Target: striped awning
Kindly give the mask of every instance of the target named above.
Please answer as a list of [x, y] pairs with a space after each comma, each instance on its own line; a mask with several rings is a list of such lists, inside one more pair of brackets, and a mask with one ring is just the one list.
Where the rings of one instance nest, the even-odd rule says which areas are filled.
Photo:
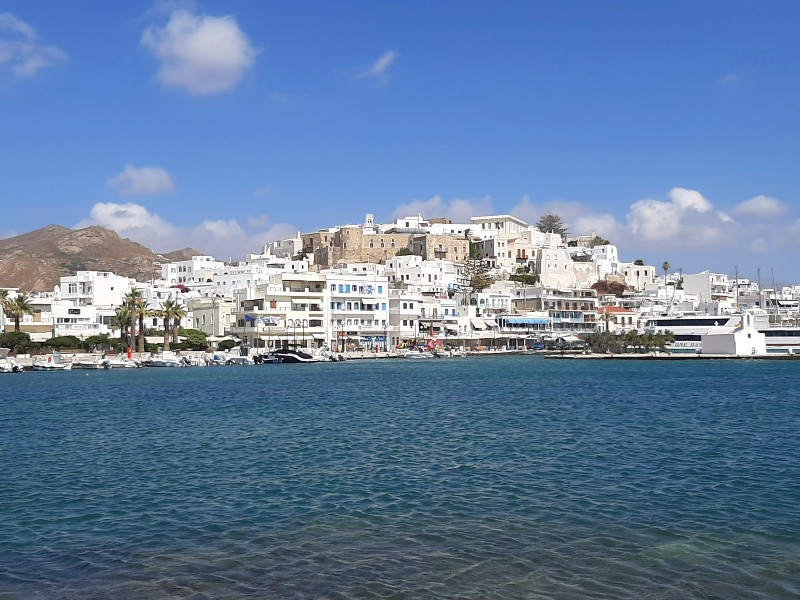
[[488, 328], [487, 327], [486, 323], [481, 319], [470, 319], [470, 321], [474, 329], [480, 330], [484, 330]]
[[523, 325], [544, 325], [548, 324], [549, 320], [545, 318], [532, 318], [522, 317], [518, 318], [506, 318], [505, 320], [506, 324]]

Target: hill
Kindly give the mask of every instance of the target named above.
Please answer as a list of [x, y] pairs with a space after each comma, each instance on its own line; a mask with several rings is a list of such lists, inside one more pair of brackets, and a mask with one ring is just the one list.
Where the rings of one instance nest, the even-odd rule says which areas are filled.
[[43, 228], [18, 236], [0, 240], [0, 287], [15, 287], [25, 292], [48, 291], [58, 284], [61, 276], [74, 274], [78, 270], [108, 271], [145, 281], [160, 275], [160, 265], [202, 253], [190, 248], [159, 254], [142, 245], [120, 236], [114, 231], [98, 226], [75, 230], [56, 225], [49, 225]]

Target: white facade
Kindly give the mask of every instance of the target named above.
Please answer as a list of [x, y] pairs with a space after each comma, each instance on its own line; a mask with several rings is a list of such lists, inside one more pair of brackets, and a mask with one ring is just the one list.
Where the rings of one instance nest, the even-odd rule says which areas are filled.
[[625, 280], [625, 284], [630, 288], [638, 292], [644, 290], [646, 286], [654, 283], [656, 272], [656, 267], [649, 265], [636, 265], [632, 263], [622, 263], [619, 269]]
[[766, 335], [753, 328], [753, 314], [746, 311], [742, 316], [742, 322], [740, 326], [722, 326], [712, 327], [705, 333], [701, 335], [701, 354], [712, 354], [746, 356], [766, 355], [767, 351], [766, 346]]
[[195, 284], [200, 283], [206, 283], [213, 278], [214, 272], [218, 269], [224, 268], [225, 263], [218, 261], [213, 256], [193, 256], [191, 260], [162, 264], [162, 277], [170, 286], [182, 284], [190, 287]]
[[389, 282], [395, 286], [399, 285], [411, 291], [422, 293], [443, 294], [457, 287], [460, 274], [462, 270], [462, 266], [456, 263], [442, 260], [425, 261], [419, 256], [413, 255], [397, 256], [386, 261], [385, 266], [385, 273]]
[[110, 272], [84, 271], [78, 271], [76, 275], [60, 277], [60, 284], [55, 292], [57, 299], [68, 301], [77, 307], [90, 305], [103, 308], [111, 308], [121, 305], [124, 297], [136, 283], [135, 279], [116, 275]]

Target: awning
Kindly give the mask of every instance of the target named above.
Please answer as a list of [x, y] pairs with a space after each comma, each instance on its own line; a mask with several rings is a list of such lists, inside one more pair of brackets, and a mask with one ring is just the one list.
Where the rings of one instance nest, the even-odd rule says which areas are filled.
[[494, 328], [498, 327], [498, 323], [493, 319], [484, 319], [484, 321], [488, 327], [493, 328]]
[[544, 318], [535, 318], [523, 317], [519, 318], [515, 317], [513, 318], [506, 318], [505, 320], [506, 324], [515, 325], [547, 325], [549, 321]]
[[487, 328], [486, 323], [481, 319], [470, 319], [470, 321], [474, 329], [483, 330]]
[[320, 340], [325, 340], [326, 338], [327, 337], [323, 334], [317, 333], [313, 333], [312, 335], [313, 339]]

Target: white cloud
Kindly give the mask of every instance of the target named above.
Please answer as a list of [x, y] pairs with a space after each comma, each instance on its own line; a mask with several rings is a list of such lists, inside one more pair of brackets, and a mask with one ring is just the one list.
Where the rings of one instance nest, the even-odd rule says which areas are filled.
[[779, 216], [785, 213], [788, 208], [778, 200], [764, 195], [759, 195], [735, 205], [734, 210], [738, 213], [754, 217], [774, 217]]
[[38, 73], [41, 69], [64, 62], [67, 58], [67, 54], [59, 48], [41, 43], [33, 27], [9, 13], [0, 13], [0, 68], [9, 67], [14, 76], [21, 77], [31, 77]]
[[204, 220], [197, 225], [175, 226], [141, 205], [133, 203], [120, 204], [108, 202], [95, 204], [91, 210], [90, 217], [77, 224], [76, 228], [98, 225], [114, 230], [122, 236], [138, 242], [157, 252], [169, 251], [189, 246], [206, 253], [225, 259], [232, 257], [239, 260], [249, 253], [259, 253], [267, 242], [296, 236], [297, 228], [289, 224], [273, 223], [265, 216], [248, 217], [244, 227], [235, 219]]
[[386, 79], [388, 75], [387, 70], [394, 64], [400, 55], [392, 50], [387, 51], [380, 57], [369, 67], [360, 71], [357, 75], [358, 78], [367, 78], [381, 81]]
[[147, 166], [139, 168], [127, 164], [121, 173], [107, 180], [107, 185], [115, 189], [123, 196], [146, 196], [155, 195], [173, 190], [175, 185], [172, 178], [166, 170], [160, 167]]
[[737, 72], [731, 72], [720, 77], [716, 80], [716, 84], [722, 86], [737, 86], [742, 84], [744, 77], [743, 73]]
[[438, 195], [425, 201], [415, 200], [398, 206], [391, 215], [392, 219], [421, 214], [426, 218], [445, 217], [456, 223], [469, 223], [471, 217], [481, 215], [488, 215], [493, 214], [491, 198], [486, 197], [479, 201], [460, 199], [456, 199], [446, 202]]
[[622, 234], [623, 227], [614, 216], [608, 213], [597, 213], [590, 207], [576, 201], [553, 200], [541, 205], [534, 204], [527, 195], [511, 210], [511, 214], [533, 225], [545, 214], [555, 214], [560, 215], [571, 235], [588, 235], [595, 234], [609, 239], [618, 240]]
[[257, 52], [232, 16], [217, 17], [206, 15], [196, 15], [187, 10], [180, 9], [171, 13], [168, 23], [164, 27], [151, 26], [144, 31], [141, 38], [142, 45], [149, 49], [161, 62], [157, 78], [163, 85], [183, 88], [192, 94], [210, 94], [232, 89], [241, 79], [245, 71], [253, 66]]
[[110, 202], [106, 203], [96, 203], [90, 213], [90, 218], [79, 223], [76, 227], [86, 227], [92, 225], [99, 225], [116, 231], [122, 235], [134, 239], [138, 236], [158, 238], [166, 238], [174, 235], [176, 229], [156, 214], [149, 212], [146, 207], [133, 203], [122, 204]]
[[698, 191], [675, 187], [668, 193], [669, 201], [650, 199], [640, 200], [631, 205], [628, 215], [628, 226], [632, 235], [642, 241], [655, 243], [679, 240], [683, 245], [700, 246], [707, 246], [717, 243], [723, 234], [721, 227], [733, 221], [724, 213], [714, 213], [712, 204]]

